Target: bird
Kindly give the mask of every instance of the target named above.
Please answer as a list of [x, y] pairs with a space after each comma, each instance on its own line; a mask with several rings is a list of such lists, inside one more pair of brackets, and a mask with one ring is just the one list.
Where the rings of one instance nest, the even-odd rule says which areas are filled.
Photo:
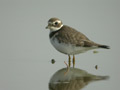
[[68, 62], [70, 67], [71, 65], [71, 55], [73, 55], [73, 61], [72, 59], [73, 64], [73, 68], [75, 65], [75, 55], [86, 52], [87, 51], [94, 49], [102, 48], [106, 49], [110, 49], [110, 47], [106, 45], [95, 43], [95, 42], [91, 40], [86, 36], [82, 33], [75, 29], [67, 25], [64, 25], [62, 21], [63, 20], [58, 19], [60, 18], [53, 17], [49, 19], [48, 22], [48, 26], [47, 24], [46, 29], [49, 29], [50, 31], [49, 36], [51, 44], [53, 45], [56, 50], [64, 54], [68, 55]]

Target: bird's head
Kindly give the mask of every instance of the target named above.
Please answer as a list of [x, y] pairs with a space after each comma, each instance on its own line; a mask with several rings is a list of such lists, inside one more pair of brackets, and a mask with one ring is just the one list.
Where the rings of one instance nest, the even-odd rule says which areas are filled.
[[50, 29], [50, 31], [56, 31], [62, 28], [63, 24], [61, 20], [57, 18], [52, 18], [48, 20], [48, 27], [47, 25], [46, 29]]

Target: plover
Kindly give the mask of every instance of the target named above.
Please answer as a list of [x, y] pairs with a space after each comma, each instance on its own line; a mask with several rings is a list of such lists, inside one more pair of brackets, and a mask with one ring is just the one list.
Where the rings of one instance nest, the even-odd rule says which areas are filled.
[[70, 55], [73, 55], [73, 67], [75, 63], [75, 55], [78, 54], [83, 53], [89, 50], [100, 48], [109, 49], [109, 46], [96, 43], [88, 39], [84, 34], [69, 26], [65, 25], [63, 25], [62, 21], [60, 19], [56, 18], [52, 18], [48, 20], [48, 27], [47, 25], [46, 29], [50, 29], [50, 33], [49, 36], [51, 44], [55, 47], [55, 49], [62, 53], [67, 54], [69, 58], [69, 64], [70, 66], [71, 59]]

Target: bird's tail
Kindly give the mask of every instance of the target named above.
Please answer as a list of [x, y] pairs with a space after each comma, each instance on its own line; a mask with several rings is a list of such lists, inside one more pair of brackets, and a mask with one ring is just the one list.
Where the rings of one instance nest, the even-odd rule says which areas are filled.
[[99, 45], [98, 47], [106, 49], [110, 49], [110, 47], [106, 45]]

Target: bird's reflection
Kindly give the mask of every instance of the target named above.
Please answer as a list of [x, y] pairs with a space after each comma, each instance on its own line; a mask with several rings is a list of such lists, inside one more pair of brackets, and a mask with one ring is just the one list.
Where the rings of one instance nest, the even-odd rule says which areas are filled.
[[67, 68], [63, 68], [63, 69], [58, 70], [52, 77], [50, 80], [49, 85], [49, 90], [80, 90], [84, 87], [89, 83], [93, 81], [104, 80], [108, 79], [108, 76], [100, 76], [91, 74], [86, 72], [86, 71], [76, 68], [69, 68], [69, 71]]

